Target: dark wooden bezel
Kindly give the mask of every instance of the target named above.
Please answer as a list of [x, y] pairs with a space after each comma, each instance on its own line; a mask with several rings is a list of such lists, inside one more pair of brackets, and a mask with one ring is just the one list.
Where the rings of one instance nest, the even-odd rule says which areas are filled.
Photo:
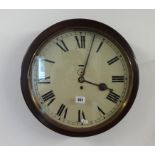
[[[138, 90], [139, 80], [139, 73], [137, 64], [132, 50], [127, 42], [120, 34], [110, 27], [102, 23], [96, 21], [85, 19], [70, 19], [72, 20], [68, 20], [60, 22], [48, 28], [39, 35], [32, 43], [28, 49], [28, 50], [23, 60], [21, 70], [21, 88], [23, 96], [27, 105], [36, 118], [43, 124], [47, 127], [59, 133], [66, 135], [80, 137], [96, 135], [109, 129], [118, 123], [127, 113], [131, 107], [135, 99]], [[130, 66], [132, 74], [133, 80], [130, 97], [129, 98], [127, 103], [123, 109], [112, 121], [105, 125], [106, 124], [101, 124], [98, 126], [93, 128], [93, 130], [89, 130], [89, 129], [81, 131], [75, 130], [72, 131], [67, 129], [60, 125], [58, 126], [53, 123], [51, 123], [48, 119], [44, 117], [42, 113], [37, 109], [31, 96], [31, 91], [29, 88], [29, 80], [28, 75], [31, 62], [34, 55], [37, 51], [48, 39], [61, 33], [65, 31], [69, 31], [72, 30], [86, 30], [98, 33], [105, 36], [113, 42], [118, 46], [125, 51], [125, 55], [127, 56], [127, 61], [129, 61]]]

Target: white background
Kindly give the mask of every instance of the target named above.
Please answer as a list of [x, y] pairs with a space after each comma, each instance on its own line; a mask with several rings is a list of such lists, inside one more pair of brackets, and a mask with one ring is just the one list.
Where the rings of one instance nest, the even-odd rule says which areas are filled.
[[[1, 10], [0, 13], [0, 89], [0, 145], [154, 145], [155, 143], [155, 90], [154, 92], [155, 84], [155, 10], [30, 10], [21, 10], [15, 11]], [[124, 36], [131, 46], [136, 56], [140, 72], [140, 83], [137, 97], [131, 109], [121, 122], [111, 129], [99, 135], [85, 138], [76, 138], [64, 136], [56, 133], [48, 129], [39, 122], [32, 114], [27, 107], [21, 93], [20, 84], [20, 75], [22, 59], [28, 47], [34, 38], [42, 31], [49, 26], [59, 21], [66, 19], [70, 19], [73, 18], [87, 18], [97, 20], [111, 26]]]

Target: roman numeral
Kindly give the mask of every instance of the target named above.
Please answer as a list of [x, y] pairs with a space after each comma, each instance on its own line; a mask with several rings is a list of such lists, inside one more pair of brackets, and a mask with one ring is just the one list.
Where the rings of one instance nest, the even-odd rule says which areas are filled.
[[98, 53], [102, 46], [103, 45], [103, 41], [101, 41], [96, 52]]
[[86, 119], [85, 116], [84, 112], [80, 110], [78, 110], [78, 122], [81, 122], [82, 119], [86, 120], [84, 119]]
[[98, 111], [104, 115], [105, 115], [105, 112], [98, 106], [97, 105]]
[[124, 76], [112, 76], [112, 82], [124, 82], [125, 79]]
[[41, 84], [50, 84], [50, 80], [49, 82], [50, 76], [47, 77], [43, 78], [44, 79], [39, 79], [38, 83]]
[[55, 100], [55, 96], [52, 90], [48, 92], [43, 95], [42, 96], [43, 101], [45, 102], [49, 100], [48, 105], [48, 106]]
[[65, 108], [67, 107], [63, 104], [61, 104], [61, 105], [57, 112], [57, 115], [61, 117], [62, 115], [65, 120], [68, 110], [68, 108]]
[[119, 58], [117, 56], [111, 59], [112, 60], [107, 61], [108, 65], [110, 65], [119, 60]]
[[75, 38], [77, 42], [78, 47], [81, 48], [85, 48], [85, 36], [80, 36], [80, 40], [77, 35], [76, 37], [75, 35]]
[[114, 103], [117, 103], [120, 97], [120, 96], [115, 93], [111, 91], [110, 92], [106, 98]]
[[69, 51], [69, 50], [63, 40], [62, 40], [58, 43], [55, 44], [59, 47], [59, 48], [65, 52]]
[[84, 65], [77, 65], [80, 67], [84, 67]]
[[55, 63], [55, 62], [48, 59], [41, 59], [44, 61], [50, 63]]

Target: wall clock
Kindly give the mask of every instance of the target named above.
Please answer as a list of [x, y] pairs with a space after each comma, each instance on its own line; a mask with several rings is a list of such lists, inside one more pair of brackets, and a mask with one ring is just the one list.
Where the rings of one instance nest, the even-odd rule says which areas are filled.
[[59, 133], [71, 136], [89, 136], [101, 133], [109, 129], [118, 123], [127, 113], [133, 104], [138, 88], [139, 77], [137, 64], [136, 63], [133, 52], [126, 40], [117, 32], [110, 27], [102, 23], [96, 21], [84, 19], [73, 19], [60, 22], [48, 28], [39, 35], [31, 44], [23, 60], [21, 74], [21, 87], [23, 95], [27, 105], [31, 111], [39, 121], [49, 128]]

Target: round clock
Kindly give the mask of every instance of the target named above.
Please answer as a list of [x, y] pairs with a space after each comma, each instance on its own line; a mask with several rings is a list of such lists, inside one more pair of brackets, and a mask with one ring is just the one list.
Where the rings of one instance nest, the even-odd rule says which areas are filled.
[[118, 123], [127, 113], [133, 104], [138, 88], [139, 77], [137, 64], [136, 63], [133, 52], [126, 40], [117, 32], [110, 27], [102, 23], [96, 21], [84, 19], [73, 19], [60, 22], [48, 28], [39, 35], [31, 44], [23, 60], [21, 74], [21, 87], [23, 95], [27, 105], [31, 111], [39, 121], [49, 128], [60, 133], [71, 136], [89, 136], [101, 133], [109, 129]]

